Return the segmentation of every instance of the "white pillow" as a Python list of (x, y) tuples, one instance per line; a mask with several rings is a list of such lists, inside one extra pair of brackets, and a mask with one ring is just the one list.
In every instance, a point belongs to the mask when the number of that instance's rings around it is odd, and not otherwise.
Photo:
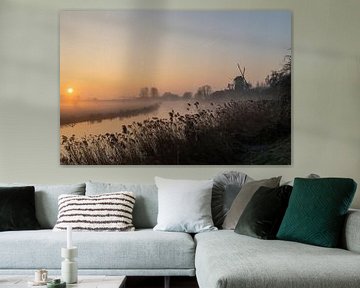
[(213, 180), (205, 180), (201, 181), (191, 180), (177, 180), (155, 177), (155, 182), (158, 189), (158, 211), (157, 224), (154, 228), (154, 230), (183, 232), (194, 233), (217, 230), (213, 222), (211, 212), (211, 204)]

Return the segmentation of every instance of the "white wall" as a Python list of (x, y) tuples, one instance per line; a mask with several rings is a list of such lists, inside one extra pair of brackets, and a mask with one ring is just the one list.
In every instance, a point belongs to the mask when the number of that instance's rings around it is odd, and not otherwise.
[[(233, 169), (245, 171), (254, 178), (282, 175), (286, 180), (296, 176), (304, 176), (313, 172), (325, 176), (341, 176), (354, 178), (360, 184), (360, 34), (358, 30), (360, 26), (360, 1), (316, 0), (296, 1), (287, 0), (197, 1), (135, 0), (131, 1), (107, 0), (102, 1), (88, 0), (0, 0), (0, 182), (61, 183), (81, 182), (89, 179), (96, 180), (136, 182), (152, 182), (155, 175), (180, 178), (209, 178), (220, 171)], [(119, 8), (201, 9), (288, 9), (293, 11), (293, 127), (292, 166), (138, 166), (68, 167), (59, 165), (59, 40), (58, 11), (64, 9), (116, 9)], [(360, 207), (360, 191), (358, 191), (353, 207)]]

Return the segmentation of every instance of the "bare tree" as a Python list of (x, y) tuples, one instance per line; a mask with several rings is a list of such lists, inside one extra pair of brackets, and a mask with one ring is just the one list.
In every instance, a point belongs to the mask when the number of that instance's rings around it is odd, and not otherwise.
[(157, 88), (156, 87), (152, 87), (150, 90), (150, 97), (154, 98), (158, 98), (159, 96), (159, 92)]
[(206, 85), (199, 87), (195, 95), (195, 98), (199, 100), (202, 100), (209, 99), (212, 92), (212, 89), (210, 85)]
[(149, 89), (148, 87), (144, 87), (140, 89), (139, 96), (141, 98), (148, 98), (149, 96)]

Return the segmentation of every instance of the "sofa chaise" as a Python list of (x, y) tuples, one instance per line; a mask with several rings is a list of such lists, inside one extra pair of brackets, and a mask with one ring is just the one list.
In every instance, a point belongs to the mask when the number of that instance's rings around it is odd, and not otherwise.
[(344, 244), (342, 249), (327, 248), (287, 241), (258, 239), (247, 236), (237, 234), (230, 230), (224, 230), (207, 233), (197, 234), (195, 238), (196, 246), (195, 263), (197, 280), (201, 288), (209, 287), (214, 288), (261, 288), (266, 287), (287, 288), (292, 287), (301, 288), (305, 287), (350, 288), (360, 287), (360, 211), (350, 211), (347, 217), (344, 233)]

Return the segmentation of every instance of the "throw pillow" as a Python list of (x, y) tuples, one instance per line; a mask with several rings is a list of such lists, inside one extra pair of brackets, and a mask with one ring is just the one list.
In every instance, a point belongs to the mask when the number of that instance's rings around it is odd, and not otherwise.
[(225, 217), (223, 225), (223, 229), (234, 230), (237, 223), (242, 213), (252, 197), (258, 189), (262, 186), (272, 188), (278, 187), (280, 182), (281, 176), (280, 177), (276, 177), (268, 179), (254, 181), (244, 184), (240, 191), (233, 202), (229, 211)]
[(207, 231), (216, 230), (216, 227), (214, 227), (211, 215), (211, 203), (213, 180), (198, 181), (194, 180), (174, 180), (155, 177), (155, 182), (158, 188), (158, 200), (159, 210), (157, 220), (157, 224), (154, 228), (154, 230), (195, 233)]
[(130, 191), (134, 193), (136, 200), (134, 207), (133, 214), (133, 223), (136, 229), (151, 228), (155, 226), (157, 222), (158, 208), (158, 195), (157, 188), (155, 184), (142, 184), (120, 183), (113, 183), (91, 182), (90, 181), (86, 183), (86, 195), (96, 195), (120, 191)]
[[(319, 178), (321, 177), (317, 174), (312, 173), (303, 178), (308, 178), (312, 179)], [(288, 185), (293, 186), (294, 184), (294, 179), (287, 181), (282, 184), (283, 185)]]
[(0, 187), (0, 231), (25, 230), (30, 230), (39, 229), (40, 226), (36, 218), (35, 209), (35, 198), (34, 196), (35, 190), (33, 186), (27, 186), (25, 187)]
[(58, 197), (62, 194), (85, 195), (85, 184), (71, 184), (49, 185), (26, 184), (12, 183), (0, 183), (0, 186), (8, 187), (35, 186), (35, 202), (36, 216), (40, 224), (42, 229), (52, 229), (56, 223), (58, 214)]
[(225, 218), (233, 202), (240, 190), (243, 185), (247, 182), (251, 181), (252, 179), (244, 173), (236, 171), (229, 171), (218, 174), (214, 179), (214, 183), (212, 191), (212, 204), (211, 202), (213, 220), (216, 227), (221, 228)]
[(294, 187), (289, 201), (289, 205), (277, 234), (277, 238), (283, 240), (295, 241), (319, 246), (330, 247), (336, 247), (339, 241), (344, 220), (356, 190), (356, 184), (352, 179), (344, 178), (326, 178), (312, 179), (296, 178), (294, 182)]
[(63, 195), (59, 196), (59, 210), (58, 219), (54, 229), (55, 231), (64, 230), (70, 225), (74, 231), (133, 231), (134, 227), (132, 221), (132, 213), (135, 202), (135, 198), (132, 192), (119, 192), (115, 193), (109, 193), (93, 196), (85, 196)]
[(235, 231), (236, 233), (262, 239), (275, 239), (277, 233), (286, 210), (292, 189), (292, 186), (285, 185), (277, 188), (260, 187), (253, 196), (242, 214), (236, 226)]

